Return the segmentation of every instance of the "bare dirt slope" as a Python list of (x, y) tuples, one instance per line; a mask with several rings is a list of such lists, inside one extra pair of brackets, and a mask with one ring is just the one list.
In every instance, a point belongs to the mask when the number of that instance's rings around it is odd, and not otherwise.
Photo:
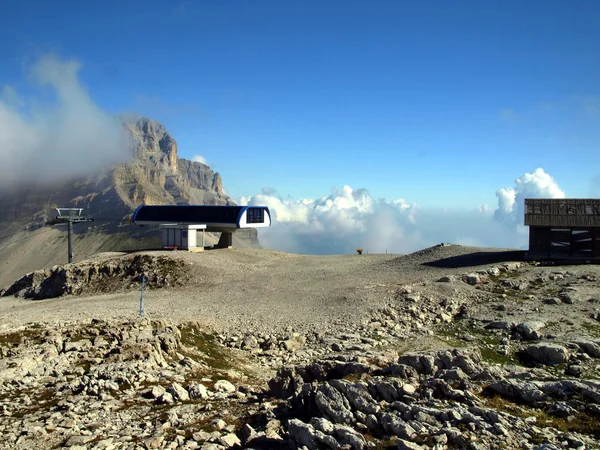
[[(47, 227), (32, 231), (21, 231), (13, 234), (2, 242), (0, 246), (0, 287), (5, 287), (30, 271), (42, 269), (66, 263), (68, 259), (66, 226)], [(116, 227), (114, 225), (94, 223), (90, 228), (84, 224), (75, 225), (73, 243), (74, 248), (75, 262), (81, 261), (94, 256), (100, 252), (118, 252), (147, 249), (154, 249), (160, 247), (159, 232), (158, 228), (140, 228), (133, 225), (123, 225)], [(250, 236), (238, 231), (234, 236), (234, 246), (238, 248), (251, 248), (260, 246), (254, 236)], [(212, 246), (218, 242), (218, 233), (207, 233), (206, 240), (206, 246)]]
[[(477, 263), (513, 258), (511, 251), (454, 246), (440, 246), (427, 251), (409, 255), (365, 255), (309, 256), (254, 249), (213, 250), (198, 254), (185, 252), (150, 252), (154, 255), (163, 255), (184, 261), (189, 271), (189, 278), (183, 287), (147, 291), (145, 297), (145, 312), (148, 317), (182, 321), (192, 318), (204, 321), (218, 327), (235, 328), (241, 325), (260, 328), (284, 328), (288, 326), (316, 328), (326, 328), (331, 325), (349, 326), (367, 316), (369, 311), (385, 305), (402, 285), (434, 282), (443, 275), (465, 273), (473, 268), (451, 268), (422, 265), (434, 261), (447, 261), (459, 257), (466, 258), (462, 265), (470, 258), (478, 258)], [(137, 313), (139, 294), (138, 290), (91, 297), (70, 297), (34, 302), (28, 300), (5, 298), (0, 305), (3, 327), (41, 320), (60, 320), (87, 317), (133, 318)], [(434, 286), (442, 294), (452, 294), (447, 285)], [(460, 283), (457, 288), (470, 289), (468, 285)]]

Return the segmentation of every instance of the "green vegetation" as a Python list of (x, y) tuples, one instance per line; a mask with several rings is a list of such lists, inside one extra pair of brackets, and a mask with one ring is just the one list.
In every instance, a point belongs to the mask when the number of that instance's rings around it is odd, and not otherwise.
[(41, 329), (36, 327), (35, 329), (28, 328), (24, 330), (0, 334), (0, 345), (9, 346), (15, 346), (26, 343), (35, 344), (40, 344), (44, 342), (44, 334)]
[(156, 268), (159, 276), (164, 277), (172, 277), (174, 278), (178, 276), (179, 272), (185, 265), (183, 261), (161, 256), (156, 259)]
[[(193, 359), (202, 362), (208, 366), (204, 369), (195, 370), (193, 377), (207, 376), (213, 378), (217, 375), (218, 377), (235, 381), (235, 379), (244, 378), (247, 383), (250, 380), (256, 380), (257, 376), (249, 366), (248, 362), (234, 350), (226, 347), (218, 343), (216, 337), (216, 333), (208, 333), (203, 330), (194, 323), (187, 323), (180, 326), (182, 348), (179, 349), (180, 353)], [(213, 386), (209, 383), (204, 383), (211, 390)]]
[(589, 335), (595, 338), (600, 338), (600, 323), (598, 322), (594, 322), (588, 321), (590, 322), (583, 322), (581, 326), (589, 333)]
[(535, 417), (537, 426), (544, 427), (552, 427), (564, 432), (575, 432), (590, 435), (596, 438), (600, 438), (600, 427), (598, 427), (598, 418), (581, 412), (569, 417), (565, 418), (556, 417), (551, 415), (545, 410), (533, 408), (523, 405), (518, 405), (498, 395), (483, 397), (483, 400), (486, 406), (501, 411), (505, 412), (520, 418)]
[(482, 360), (488, 363), (494, 364), (507, 365), (521, 365), (520, 361), (512, 354), (505, 355), (499, 354), (496, 350), (485, 347), (480, 347), (481, 354), (482, 356)]
[(236, 366), (236, 362), (228, 350), (216, 342), (216, 335), (213, 333), (206, 333), (194, 324), (185, 324), (180, 327), (181, 335), (181, 341), (182, 345), (191, 349), (197, 354), (185, 355), (194, 358), (200, 354), (207, 364), (215, 369), (228, 370)]
[(377, 450), (394, 450), (398, 448), (398, 438), (394, 436), (390, 438), (384, 439), (378, 439), (370, 434), (365, 434), (364, 437), (367, 442), (371, 443), (375, 443), (375, 447), (371, 447)]
[(496, 283), (500, 283), (501, 281), (509, 279), (515, 279), (520, 277), (523, 273), (517, 270), (513, 270), (515, 271), (510, 271), (502, 272), (498, 275), (497, 276), (493, 275), (489, 275), (489, 280)]
[[(500, 337), (492, 332), (479, 328), (469, 327), (465, 321), (456, 321), (449, 324), (439, 325), (435, 330), (435, 336), (440, 340), (456, 348), (475, 347), (479, 348), (483, 361), (488, 363), (505, 365), (507, 364), (520, 365), (518, 358), (513, 354), (503, 355), (497, 352), (496, 348), (500, 343)], [(467, 334), (473, 337), (473, 341), (467, 342), (458, 338), (464, 334)]]

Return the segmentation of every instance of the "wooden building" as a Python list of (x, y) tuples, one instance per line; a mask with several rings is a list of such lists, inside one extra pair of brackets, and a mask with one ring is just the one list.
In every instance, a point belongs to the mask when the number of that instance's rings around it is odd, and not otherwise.
[(529, 226), (529, 250), (526, 256), (529, 259), (546, 259), (584, 261), (600, 260), (600, 199), (525, 199), (524, 225)]

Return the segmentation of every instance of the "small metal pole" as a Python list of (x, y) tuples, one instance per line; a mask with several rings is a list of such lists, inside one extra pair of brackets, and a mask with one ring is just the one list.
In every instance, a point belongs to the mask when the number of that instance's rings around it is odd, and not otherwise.
[(146, 276), (142, 275), (142, 283), (140, 300), (140, 304), (139, 315), (141, 319), (143, 316), (143, 297), (144, 291), (145, 277)]
[(72, 263), (73, 259), (72, 240), (72, 234), (73, 224), (71, 220), (69, 220), (68, 223), (68, 263)]

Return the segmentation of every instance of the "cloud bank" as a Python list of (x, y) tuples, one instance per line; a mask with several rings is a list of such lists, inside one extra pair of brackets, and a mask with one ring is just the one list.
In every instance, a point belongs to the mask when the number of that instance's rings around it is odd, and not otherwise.
[(545, 197), (560, 198), (565, 196), (553, 178), (542, 170), (537, 168), (534, 172), (522, 175), (515, 180), (514, 187), (497, 190), (498, 207), (494, 209), (486, 205), (463, 210), (454, 210), (423, 208), (403, 198), (392, 200), (374, 199), (366, 189), (356, 189), (346, 186), (318, 199), (285, 200), (275, 195), (272, 189), (264, 189), (262, 194), (238, 199), (238, 203), (245, 205), (264, 205), (270, 208), (273, 221), (271, 228), (258, 231), (262, 246), (276, 250), (309, 254), (332, 254), (353, 253), (358, 246), (370, 253), (408, 253), (444, 242), (465, 245), (504, 248), (527, 248), (527, 231), (523, 224), (523, 199)]
[(31, 83), (32, 90), (27, 97), (20, 96), (17, 90), (7, 84), (2, 88), (0, 100), (0, 188), (35, 182), (51, 182), (70, 176), (77, 176), (90, 174), (108, 165), (126, 161), (130, 155), (130, 143), (117, 119), (101, 110), (93, 101), (82, 85), (78, 77), (81, 64), (75, 61), (62, 60), (54, 56), (43, 56), (31, 69), (28, 79)]
[(199, 155), (194, 155), (191, 159), (191, 161), (196, 162), (203, 163), (201, 164), (207, 165), (207, 161), (206, 160), (203, 156)]

